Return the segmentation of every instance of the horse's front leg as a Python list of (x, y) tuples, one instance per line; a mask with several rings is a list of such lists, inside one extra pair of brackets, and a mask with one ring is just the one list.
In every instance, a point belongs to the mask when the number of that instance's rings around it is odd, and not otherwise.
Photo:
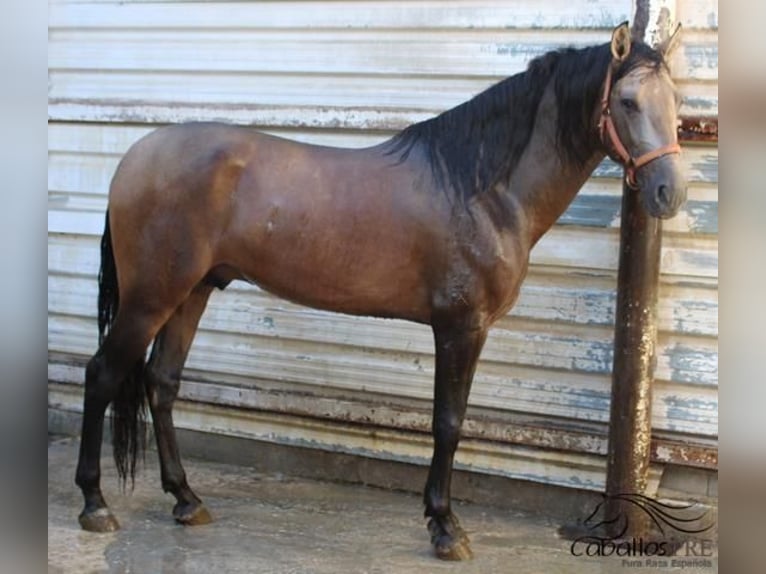
[(450, 326), (434, 326), (436, 352), (435, 361), (435, 396), (432, 429), (434, 440), (434, 451), (424, 495), (425, 515), (430, 518), (428, 528), (437, 558), (449, 560), (461, 560), (471, 558), (472, 554), (468, 540), (450, 506), (450, 486), (454, 455), (457, 448), (471, 385), (477, 361), (487, 335), (487, 329), (483, 327), (466, 328)]

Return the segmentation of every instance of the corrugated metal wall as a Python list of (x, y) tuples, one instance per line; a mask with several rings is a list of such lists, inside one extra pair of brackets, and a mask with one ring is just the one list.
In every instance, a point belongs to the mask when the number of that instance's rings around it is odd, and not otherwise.
[[(79, 411), (84, 362), (96, 348), (96, 281), (98, 250), (109, 180), (122, 153), (139, 137), (160, 124), (200, 119), (232, 121), (300, 140), (358, 147), (379, 142), (400, 128), (458, 104), (499, 79), (523, 70), (531, 58), (561, 45), (583, 45), (608, 41), (610, 29), (633, 13), (632, 3), (600, 0), (407, 2), (392, 1), (148, 2), (50, 0), (49, 31), (49, 403), (51, 408)], [(431, 330), (402, 322), (335, 315), (293, 306), (249, 285), (235, 284), (212, 298), (189, 359), (176, 420), (182, 427), (385, 458), (425, 462), (430, 456), (429, 425), (433, 367)], [(603, 487), (612, 353), (620, 195), (619, 168), (606, 160), (556, 226), (533, 251), (531, 269), (518, 305), (492, 332), (478, 369), (458, 465), (492, 473), (585, 488)], [(655, 472), (663, 462), (716, 466), (718, 357), (717, 350), (717, 147), (685, 146), (684, 156), (691, 185), (686, 210), (665, 225), (657, 380), (654, 388)], [(684, 44), (672, 64), (685, 100), (683, 114), (717, 116), (717, 1), (679, 1), (677, 14), (685, 27)]]

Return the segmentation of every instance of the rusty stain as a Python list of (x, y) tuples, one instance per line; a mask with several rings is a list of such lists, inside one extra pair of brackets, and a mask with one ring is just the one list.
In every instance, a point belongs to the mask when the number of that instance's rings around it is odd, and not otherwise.
[[(192, 378), (185, 377), (181, 394), (184, 402), (228, 408), (232, 412), (256, 412), (299, 417), (304, 420), (328, 421), (368, 430), (372, 426), (379, 430), (408, 431), (426, 435), (430, 434), (431, 409), (413, 404), (407, 406), (387, 405), (338, 398), (329, 399), (306, 392), (284, 392), (253, 388), (245, 389), (220, 386), (198, 374)], [(588, 454), (604, 456), (607, 450), (607, 424), (578, 421), (557, 424), (544, 419), (526, 416), (514, 417), (470, 413), (464, 424), (462, 436), (466, 439), (476, 439), (501, 444), (512, 444), (552, 451)], [(716, 469), (718, 465), (718, 449), (714, 442), (695, 442), (682, 438), (669, 438), (653, 435), (651, 442), (651, 461), (655, 463), (672, 464), (701, 468)], [(82, 363), (68, 358), (79, 374), (82, 369)], [(50, 380), (54, 388), (60, 386)], [(57, 406), (54, 400), (49, 406)]]
[(696, 445), (668, 440), (656, 439), (652, 441), (651, 458), (652, 462), (667, 463), (671, 463), (709, 469), (718, 469), (718, 449), (713, 446)]
[(718, 117), (706, 116), (681, 116), (678, 134), (679, 141), (689, 143), (691, 142), (718, 143)]
[[(575, 423), (559, 427), (544, 421), (509, 421), (506, 417), (499, 418), (483, 415), (472, 415), (465, 420), (462, 433), (463, 439), (477, 439), (504, 444), (512, 444), (548, 450), (600, 455), (605, 455), (607, 451), (607, 425), (599, 423)], [(316, 405), (327, 400), (309, 395), (306, 402), (295, 400), (285, 403), (276, 396), (271, 400), (264, 396), (259, 400), (260, 408), (248, 404), (244, 410), (304, 417), (310, 420), (329, 420), (369, 430), (371, 425), (380, 430), (408, 431), (430, 435), (431, 414), (429, 408), (385, 406), (360, 405), (358, 409), (352, 408), (343, 401), (333, 400), (333, 408), (317, 412)], [(651, 461), (661, 463), (670, 463), (703, 468), (717, 468), (718, 452), (714, 445), (702, 445), (656, 437), (651, 438)], [(226, 395), (218, 396), (214, 402), (186, 390), (183, 398), (190, 401), (223, 405), (236, 408), (240, 405), (227, 399)]]

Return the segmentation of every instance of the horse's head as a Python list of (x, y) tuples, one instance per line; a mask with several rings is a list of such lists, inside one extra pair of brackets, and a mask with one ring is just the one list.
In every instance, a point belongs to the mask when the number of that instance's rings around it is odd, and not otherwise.
[(632, 45), (630, 31), (626, 23), (619, 26), (613, 32), (611, 43), (612, 59), (605, 84), (599, 124), (602, 140), (610, 156), (625, 167), (628, 186), (639, 189), (645, 209), (654, 217), (667, 218), (674, 216), (686, 199), (686, 185), (677, 138), (677, 112), (680, 101), (665, 60), (677, 44), (679, 28), (654, 51), (640, 44)]

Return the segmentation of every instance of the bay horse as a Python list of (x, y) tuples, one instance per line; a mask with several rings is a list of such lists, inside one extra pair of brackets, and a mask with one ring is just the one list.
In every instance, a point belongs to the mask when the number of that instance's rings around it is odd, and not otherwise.
[(434, 449), (424, 493), (425, 515), (435, 555), (448, 560), (471, 557), (469, 542), (450, 506), (450, 478), (474, 371), (490, 326), (512, 308), (527, 270), (530, 250), (563, 212), (606, 154), (624, 166), (628, 182), (653, 217), (672, 217), (685, 200), (686, 190), (677, 141), (678, 95), (665, 63), (672, 41), (654, 49), (632, 38), (626, 22), (613, 30), (611, 41), (602, 45), (554, 50), (533, 60), (526, 71), (507, 78), (468, 101), (433, 118), (410, 126), (382, 144), (363, 149), (344, 149), (304, 144), (224, 123), (190, 123), (158, 128), (134, 144), (122, 159), (111, 182), (101, 253), (98, 305), (99, 348), (86, 367), (82, 433), (76, 479), (86, 501), (78, 522), (84, 530), (103, 532), (120, 528), (100, 490), (100, 451), (105, 411), (111, 403), (114, 456), (122, 483), (134, 478), (137, 454), (144, 442), (144, 404), (148, 399), (160, 458), (162, 488), (176, 497), (173, 516), (182, 525), (209, 523), (210, 514), (188, 483), (179, 455), (171, 414), (183, 366), (210, 292), (237, 279), (251, 282), (276, 295), (307, 306), (349, 314), (403, 319), (431, 326), (435, 342), (435, 385), (432, 427)]

